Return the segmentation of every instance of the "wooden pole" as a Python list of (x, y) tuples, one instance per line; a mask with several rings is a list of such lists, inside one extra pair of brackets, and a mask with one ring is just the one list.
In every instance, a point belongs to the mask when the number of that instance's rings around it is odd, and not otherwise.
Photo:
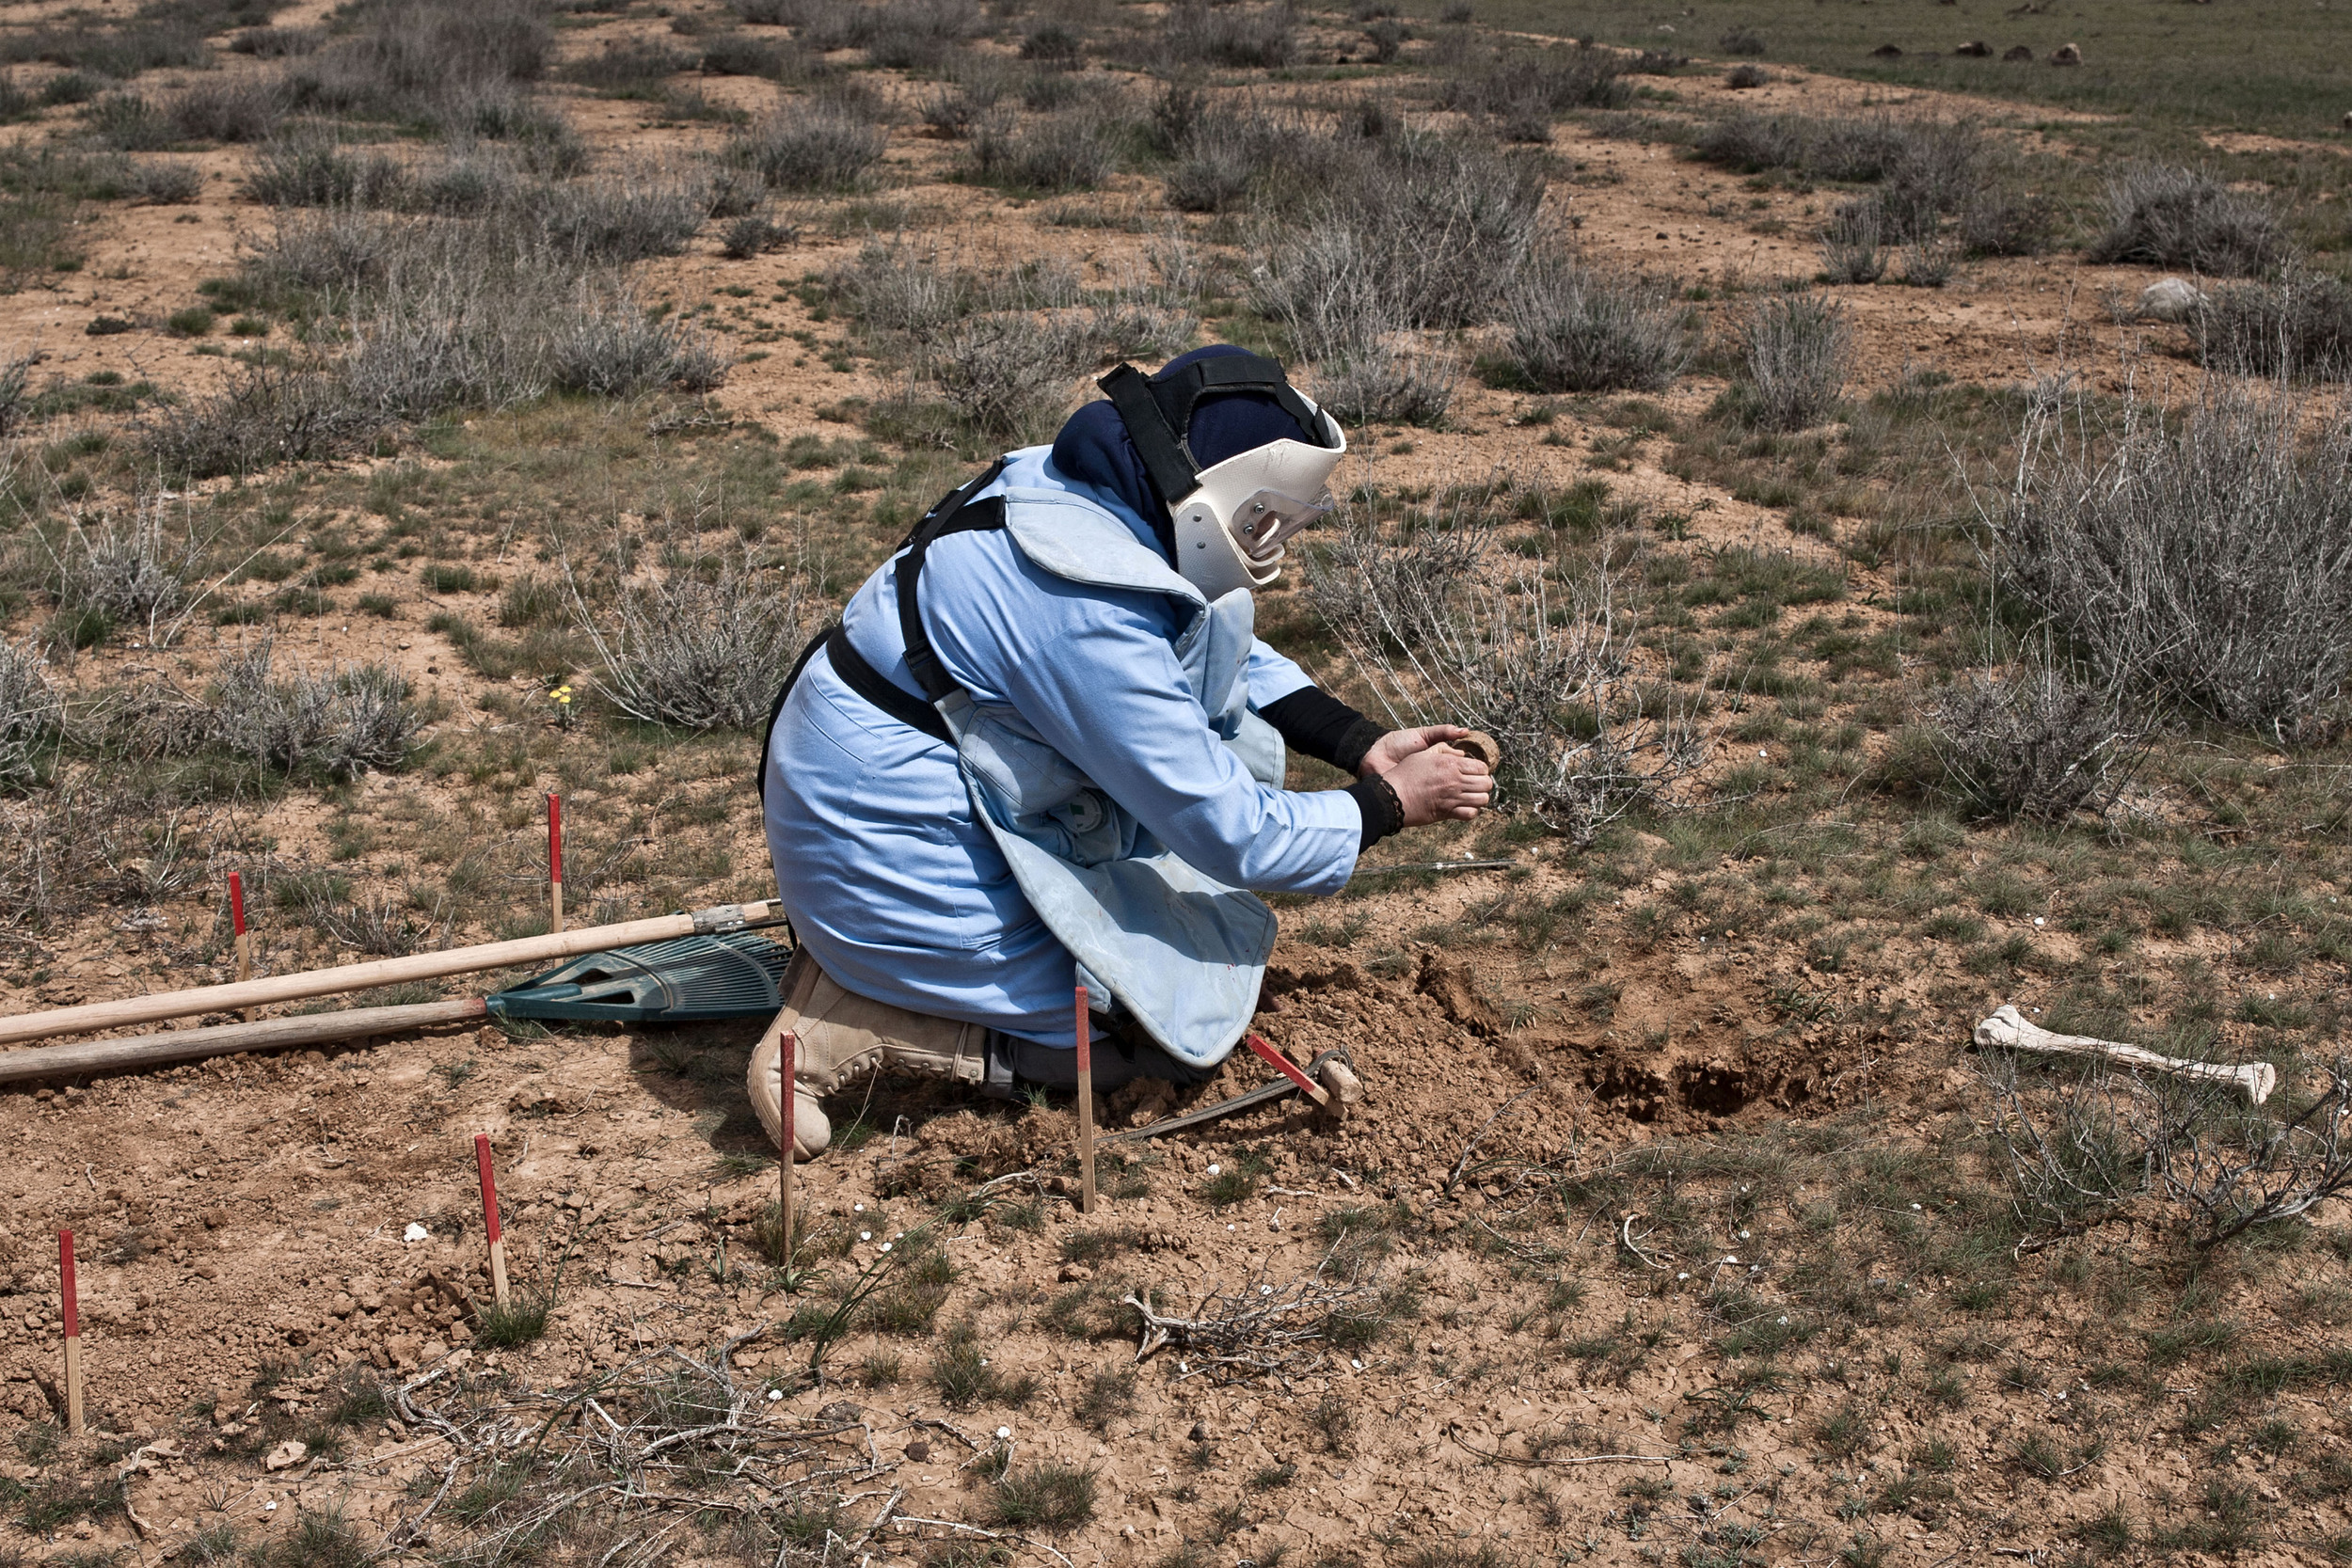
[(58, 1231), (62, 1315), (67, 1429), (72, 1436), (83, 1436), (85, 1429), (82, 1349), (79, 1326), (73, 1237), (70, 1228)]
[(234, 939), (234, 948), (238, 982), (250, 981), (252, 969), (250, 936), (248, 931), (241, 875), (230, 871), (228, 879)]
[(485, 1225), (488, 1261), (496, 1305), (502, 1312), (510, 1309), (511, 1300), (503, 1249), (499, 1206), (496, 1194), (493, 1156), (488, 1136), (477, 1133), (474, 1142)]
[(787, 1290), (792, 1289), (791, 1268), (795, 1258), (795, 1161), (797, 1088), (795, 1076), (797, 1047), (796, 1036), (788, 1031), (782, 1036), (780, 1049), (782, 1136), (779, 1181), (779, 1227), (781, 1264), (786, 1272)]
[(0, 1084), (47, 1078), (76, 1078), (250, 1051), (271, 1050), (358, 1038), (486, 1017), (487, 1005), (481, 997), (405, 1006), (352, 1009), (169, 1032), (156, 1035), (0, 1052)]
[(236, 1009), (575, 956), (602, 949), (772, 924), (784, 918), (780, 900), (766, 900), (497, 942), (340, 966), (323, 970), (103, 1002), (0, 1019), (0, 1045), (61, 1035), (118, 1028), (214, 1010)]
[(1246, 1042), (1252, 1051), (1288, 1078), (1320, 1106), (1328, 1104), (1330, 1098), (1329, 1092), (1311, 1079), (1260, 1037), (1253, 1033), (1246, 1036)]
[(548, 849), (550, 861), (551, 932), (560, 934), (564, 928), (564, 885), (562, 852), (562, 811), (560, 795), (550, 792), (548, 797)]
[(1095, 1134), (1090, 1054), (1090, 1022), (1087, 987), (1079, 986), (1075, 990), (1076, 1089), (1081, 1170), (1081, 1212), (1092, 1213), (1096, 1209)]
[[(248, 982), (252, 978), (251, 941), (247, 927), (241, 874), (231, 871), (228, 878), (232, 920), (236, 977), (239, 983)], [(251, 1015), (248, 1009), (240, 1015), (249, 1022)]]

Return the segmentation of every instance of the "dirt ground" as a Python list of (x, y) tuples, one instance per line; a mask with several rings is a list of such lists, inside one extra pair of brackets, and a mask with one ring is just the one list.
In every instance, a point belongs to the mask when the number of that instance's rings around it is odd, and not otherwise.
[[(1344, 1048), (1369, 1094), (1344, 1117), (1287, 1103), (1196, 1132), (1116, 1146), (1099, 1213), (1076, 1213), (1070, 1111), (884, 1081), (831, 1107), (845, 1145), (800, 1172), (815, 1272), (775, 1268), (775, 1175), (740, 1083), (757, 1022), (673, 1029), (461, 1030), (0, 1092), (0, 1475), (13, 1489), (0, 1563), (278, 1557), (289, 1568), (348, 1568), (297, 1521), (342, 1520), (370, 1556), (499, 1563), (500, 1466), (607, 1441), (587, 1407), (687, 1368), (754, 1429), (839, 1449), (844, 1505), (811, 1528), (755, 1538), (745, 1521), (785, 1495), (666, 1473), (640, 1528), (533, 1540), (563, 1560), (823, 1562), (1302, 1563), (2047, 1563), (2115, 1553), (2284, 1562), (2338, 1561), (2348, 1538), (2344, 1250), (2334, 1242), (2215, 1266), (2159, 1208), (2054, 1251), (1992, 1246), (1972, 1025), (1995, 1000), (2048, 1005), (2116, 896), (2047, 859), (2032, 902), (1986, 918), (2049, 957), (1995, 983), (1915, 923), (1836, 969), (1801, 937), (1745, 930), (1719, 879), (1756, 851), (1700, 858), (1647, 831), (1628, 839), (1614, 880), (1559, 846), (1511, 848), (1513, 871), (1422, 872), (1345, 906), (1379, 941), (1308, 940), (1293, 910), (1256, 1027), (1297, 1061)], [(2117, 325), (2114, 308), (2160, 274), (2059, 255), (1971, 262), (1949, 288), (1848, 288), (1869, 387), (1924, 371), (1997, 388), (2073, 368), (2106, 384), (2185, 373), (2179, 328)], [(236, 191), (244, 151), (189, 153), (206, 182), (191, 206), (105, 208), (80, 271), (0, 298), (0, 344), (37, 344), (43, 374), (111, 371), (200, 394), (223, 367), (154, 325), (226, 267), (263, 214)], [(1736, 292), (1813, 274), (1821, 194), (1752, 185), (1656, 142), (1561, 125), (1551, 203), (1589, 254)], [(894, 370), (792, 352), (789, 333), (838, 334), (790, 293), (868, 238), (815, 227), (779, 254), (728, 261), (709, 240), (645, 272), (653, 293), (700, 301), (723, 285), (766, 298), (768, 357), (738, 363), (713, 405), (786, 439), (854, 434), (817, 411), (895, 391)], [(893, 198), (974, 264), (1047, 252), (1101, 279), (1141, 265), (1162, 220), (1138, 175), (1086, 199), (1153, 213), (1130, 229), (1049, 226), (1041, 204), (951, 179), (958, 152), (904, 123), (892, 128)], [(1445, 433), (1365, 432), (1357, 477), (1410, 486), (1508, 477), (1573, 484), (1616, 429), (1591, 401), (1561, 409), (1545, 442), (1515, 420), (1541, 400), (1466, 380)], [(211, 891), (139, 923), (92, 920), (0, 979), (8, 1012), (225, 978)], [(307, 659), (384, 658), (448, 707), (441, 732), (474, 745), (511, 726), (425, 612), (487, 613), (494, 596), (409, 587), (400, 623), (328, 617), (284, 641)], [(392, 802), (528, 852), (548, 766), (489, 798), (461, 778), (376, 776), (333, 804), (294, 791), (259, 813), (279, 855), (323, 861), (333, 818)], [(1696, 562), (1729, 545), (1832, 559), (1779, 508), (1740, 500), (1651, 441), (1608, 475), (1618, 495), (1690, 517), (1671, 549)], [(1129, 1291), (1163, 1317), (1231, 1318), (1251, 1300), (1323, 1302), (1324, 1334), (1223, 1360), (1179, 1337), (1148, 1349)], [(543, 1336), (493, 1346), (475, 1135), (496, 1151), (509, 1264), (524, 1295), (552, 1306)], [(691, 901), (758, 896), (768, 872), (747, 787), (749, 744), (710, 765), (735, 809), (710, 835), (728, 863)], [(60, 1438), (56, 1230), (75, 1233), (91, 1433)], [(1756, 108), (2004, 111), (1777, 71)], [(574, 95), (565, 107), (593, 144), (685, 154), (716, 132), (646, 123), (643, 105)], [(81, 654), (72, 678), (96, 687), (151, 668), (199, 673), (242, 632), (223, 626), (171, 655), (117, 643)], [(1523, 957), (1469, 942), (1480, 920), (1585, 888), (1558, 942)], [(1003, 1486), (1045, 1465), (1094, 1476), (1088, 1517), (1025, 1523)], [(809, 1315), (866, 1276), (930, 1308), (827, 1337)], [(1888, 898), (1945, 869), (1993, 876), (1992, 849), (1963, 846), (1873, 863)], [(2231, 943), (2192, 930), (2140, 940), (2143, 969), (2232, 960)], [(1838, 560), (1861, 625), (1885, 625), (1897, 575)], [(1255, 1087), (1269, 1075), (1245, 1052), (1185, 1106)], [(1694, 418), (1725, 384), (1695, 372), (1656, 403)], [(2138, 875), (2193, 881), (2201, 864), (2143, 843)], [(1396, 863), (1468, 853), (1460, 832), (1401, 845)], [(1122, 1095), (1104, 1119), (1130, 1130), (1177, 1107)], [(587, 791), (575, 817), (617, 834), (624, 801)], [(295, 934), (270, 930), (263, 971), (306, 962)], [(967, 1323), (993, 1376), (949, 1376)], [(774, 89), (733, 77), (706, 89), (755, 110)], [(1721, 766), (1792, 750), (1721, 738)], [(2342, 965), (2312, 965), (2296, 986), (2333, 994)], [(2344, 1234), (2340, 1201), (2311, 1214), (2314, 1237)], [(2256, 1044), (2252, 1022), (2218, 1023), (2223, 1047)], [(599, 36), (662, 35), (647, 14)], [(86, 337), (100, 313), (140, 329)]]

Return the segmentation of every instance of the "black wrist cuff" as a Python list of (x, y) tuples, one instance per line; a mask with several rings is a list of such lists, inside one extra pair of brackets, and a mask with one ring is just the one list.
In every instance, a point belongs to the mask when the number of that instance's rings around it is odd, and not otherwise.
[(1357, 800), (1363, 821), (1359, 851), (1359, 855), (1384, 838), (1401, 831), (1404, 826), (1404, 813), (1400, 798), (1385, 778), (1375, 775), (1359, 780), (1345, 790)]
[(1345, 703), (1312, 686), (1289, 694), (1260, 710), (1260, 716), (1277, 730), (1289, 749), (1327, 763), (1350, 774), (1359, 771), (1364, 754), (1388, 731)]

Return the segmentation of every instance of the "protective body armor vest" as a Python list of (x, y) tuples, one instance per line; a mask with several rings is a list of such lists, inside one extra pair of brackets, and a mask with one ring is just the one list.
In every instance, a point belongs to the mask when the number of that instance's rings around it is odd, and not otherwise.
[(921, 626), (919, 593), (924, 558), (931, 542), (953, 531), (1002, 529), (1035, 567), (1077, 584), (1158, 594), (1180, 602), (1185, 625), (1172, 647), (1207, 722), (1260, 784), (1281, 788), (1286, 762), (1280, 736), (1248, 709), (1246, 673), (1254, 641), (1254, 601), (1245, 588), (1209, 601), (1108, 511), (1047, 472), (1048, 447), (1020, 450), (935, 507), (913, 531), (897, 568), (900, 626), (910, 670), (924, 689), (924, 702), (878, 673), (837, 630), (823, 643), (837, 675), (879, 707), (954, 746), (974, 805), (1035, 912), (1076, 959), (1078, 980), (1104, 1009), (1113, 998), (1172, 1054), (1198, 1067), (1215, 1066), (1238, 1043), (1253, 1013), (1277, 929), (1274, 914), (1255, 895), (1216, 881), (1181, 860), (1009, 708), (979, 705), (940, 668)]

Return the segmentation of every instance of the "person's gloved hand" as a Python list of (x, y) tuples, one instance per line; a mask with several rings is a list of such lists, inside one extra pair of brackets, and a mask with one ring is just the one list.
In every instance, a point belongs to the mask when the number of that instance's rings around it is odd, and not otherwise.
[[(1441, 740), (1414, 750), (1381, 775), (1397, 796), (1406, 827), (1427, 825), (1443, 820), (1470, 820), (1490, 801), (1493, 779), (1486, 764), (1458, 752)], [(1401, 734), (1429, 736), (1445, 727), (1439, 726)], [(1469, 732), (1454, 730), (1457, 736)]]
[(1359, 768), (1359, 776), (1388, 776), (1408, 758), (1422, 753), (1432, 746), (1462, 738), (1470, 735), (1471, 731), (1454, 725), (1432, 725), (1390, 731), (1366, 750)]

